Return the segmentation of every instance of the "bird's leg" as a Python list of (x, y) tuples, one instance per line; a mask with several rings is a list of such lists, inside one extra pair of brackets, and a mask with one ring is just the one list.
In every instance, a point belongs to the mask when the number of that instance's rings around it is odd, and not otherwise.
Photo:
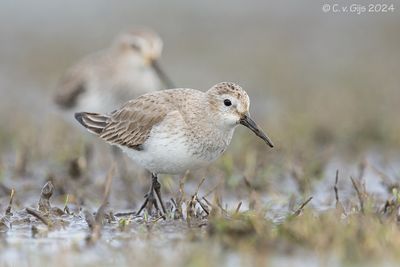
[(164, 214), (166, 214), (166, 210), (161, 196), (161, 185), (158, 181), (158, 179), (157, 174), (153, 173), (152, 174), (152, 185), (160, 203), (163, 213)]
[(154, 179), (153, 181), (150, 188), (149, 192), (145, 195), (145, 200), (144, 202), (137, 213), (135, 214), (138, 215), (142, 212), (145, 207), (150, 211), (152, 206), (154, 205), (158, 211), (158, 207), (156, 199), (155, 199), (153, 191), (154, 191)]

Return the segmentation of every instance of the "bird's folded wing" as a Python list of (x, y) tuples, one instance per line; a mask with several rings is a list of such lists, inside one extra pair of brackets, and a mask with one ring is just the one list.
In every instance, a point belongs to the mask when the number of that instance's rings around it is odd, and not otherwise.
[(160, 99), (157, 95), (150, 94), (148, 95), (144, 95), (127, 103), (120, 109), (113, 112), (107, 122), (107, 124), (100, 135), (102, 139), (113, 144), (124, 146), (137, 150), (143, 150), (142, 146), (149, 136), (153, 126), (161, 122), (166, 115), (173, 108), (169, 105), (166, 105), (164, 99)]

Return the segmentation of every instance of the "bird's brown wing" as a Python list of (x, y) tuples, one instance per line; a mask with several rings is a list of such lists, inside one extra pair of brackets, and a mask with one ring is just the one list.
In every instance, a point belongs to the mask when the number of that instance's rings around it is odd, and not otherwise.
[(111, 143), (131, 148), (137, 150), (143, 150), (142, 146), (149, 136), (153, 126), (162, 121), (166, 115), (174, 109), (170, 97), (166, 94), (153, 93), (144, 95), (127, 103), (120, 109), (113, 112), (107, 122), (107, 124), (99, 136), (104, 140)]

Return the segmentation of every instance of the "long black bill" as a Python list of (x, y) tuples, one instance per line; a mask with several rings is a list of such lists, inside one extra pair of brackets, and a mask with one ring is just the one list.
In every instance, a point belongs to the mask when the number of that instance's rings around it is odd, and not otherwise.
[(248, 115), (244, 115), (240, 120), (240, 124), (244, 125), (245, 126), (251, 130), (259, 137), (265, 141), (270, 147), (274, 147), (274, 145), (270, 139), (257, 125)]
[(153, 60), (155, 61), (152, 61), (151, 65), (162, 82), (166, 88), (166, 89), (170, 89), (175, 88), (174, 84), (165, 73), (161, 67), (158, 61), (157, 60)]

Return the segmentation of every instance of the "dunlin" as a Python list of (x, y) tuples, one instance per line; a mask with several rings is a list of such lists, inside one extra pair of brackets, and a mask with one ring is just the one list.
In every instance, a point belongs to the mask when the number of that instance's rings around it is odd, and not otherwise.
[(206, 92), (192, 89), (172, 89), (148, 93), (129, 101), (120, 108), (108, 114), (102, 114), (87, 112), (76, 113), (75, 118), (89, 131), (109, 143), (120, 147), (134, 161), (152, 173), (152, 185), (144, 203), (137, 213), (140, 213), (149, 201), (157, 205), (152, 191), (155, 191), (165, 214), (165, 209), (161, 199), (160, 186), (157, 180), (157, 174), (181, 174), (187, 170), (202, 167), (217, 159), (227, 148), (237, 125), (242, 124), (251, 130), (273, 148), (272, 142), (250, 117), (249, 112), (250, 101), (248, 95), (239, 85), (229, 82), (223, 82), (215, 85)]
[(158, 61), (161, 55), (163, 44), (161, 38), (151, 30), (137, 29), (122, 34), (116, 38), (110, 47), (96, 53), (89, 55), (80, 62), (68, 70), (60, 82), (56, 93), (55, 100), (59, 107), (74, 112), (79, 111), (85, 108), (97, 112), (107, 112), (114, 109), (124, 103), (128, 100), (139, 96), (150, 91), (175, 87), (160, 68)]

